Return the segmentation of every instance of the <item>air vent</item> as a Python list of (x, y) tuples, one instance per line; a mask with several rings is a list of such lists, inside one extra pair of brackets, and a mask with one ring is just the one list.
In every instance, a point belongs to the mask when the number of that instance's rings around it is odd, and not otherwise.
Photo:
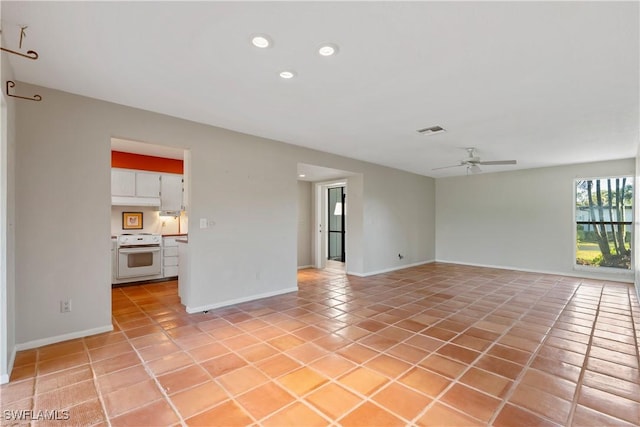
[(429, 127), (417, 130), (418, 133), (429, 135), (433, 135), (439, 133), (445, 132), (446, 131), (443, 127), (439, 126), (431, 126), (433, 127)]

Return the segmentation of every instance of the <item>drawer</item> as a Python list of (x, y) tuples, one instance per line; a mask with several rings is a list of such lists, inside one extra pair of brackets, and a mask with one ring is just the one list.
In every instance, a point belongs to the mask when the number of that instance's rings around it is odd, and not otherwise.
[(177, 246), (173, 247), (167, 247), (163, 248), (163, 253), (165, 257), (173, 256), (174, 257), (178, 256), (178, 250)]
[(163, 240), (163, 246), (166, 247), (177, 247), (176, 237), (164, 237)]
[(166, 266), (178, 266), (178, 257), (165, 257), (163, 261), (163, 265)]
[(164, 272), (163, 276), (166, 277), (171, 277), (178, 276), (178, 267), (176, 266), (168, 266), (164, 268)]

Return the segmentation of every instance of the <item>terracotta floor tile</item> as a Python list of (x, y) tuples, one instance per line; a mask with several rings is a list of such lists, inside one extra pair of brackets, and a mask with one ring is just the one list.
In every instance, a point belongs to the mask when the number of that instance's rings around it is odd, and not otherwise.
[(97, 376), (103, 375), (133, 366), (141, 364), (141, 361), (135, 352), (127, 352), (111, 358), (102, 360), (92, 364), (92, 368)]
[(338, 353), (348, 359), (356, 363), (363, 363), (377, 356), (379, 353), (369, 348), (356, 343), (342, 348), (338, 352)]
[(419, 365), (431, 371), (452, 379), (456, 378), (466, 369), (468, 365), (449, 359), (438, 354), (434, 354), (429, 356), (420, 362)]
[(400, 382), (408, 386), (424, 393), (432, 397), (436, 397), (441, 392), (449, 385), (449, 381), (445, 378), (421, 368), (415, 367), (399, 379)]
[(212, 381), (208, 381), (192, 388), (175, 393), (170, 398), (181, 416), (185, 419), (208, 409), (228, 399), (227, 393), (217, 384)]
[[(93, 399), (78, 404), (67, 409), (69, 418), (69, 424), (81, 426), (94, 426), (99, 424), (97, 423), (105, 423), (106, 426), (107, 418), (99, 400)], [(52, 421), (51, 425), (60, 425), (60, 421)], [(37, 422), (38, 426), (44, 425), (43, 423)]]
[(133, 350), (132, 346), (128, 342), (124, 341), (120, 341), (113, 344), (110, 344), (92, 349), (89, 350), (89, 354), (92, 362), (112, 357), (119, 354), (129, 352)]
[(571, 402), (565, 400), (550, 394), (524, 384), (520, 384), (515, 390), (509, 401), (557, 423), (562, 425), (566, 422), (570, 412), (571, 406)]
[(80, 366), (81, 365), (89, 363), (89, 358), (87, 352), (80, 352), (65, 356), (52, 359), (48, 359), (37, 363), (37, 375), (44, 375)]
[(185, 367), (195, 362), (186, 352), (177, 352), (146, 363), (146, 365), (156, 376)]
[(207, 360), (212, 359), (219, 356), (230, 353), (230, 349), (220, 343), (215, 342), (191, 349), (187, 351), (195, 361), (200, 362)]
[(266, 426), (281, 427), (288, 427), (286, 426), (297, 427), (301, 426), (310, 427), (322, 427), (328, 424), (327, 420), (305, 405), (299, 402), (296, 402), (285, 408), (263, 421), (262, 425)]
[(202, 367), (195, 365), (191, 365), (185, 368), (158, 376), (157, 379), (159, 383), (166, 393), (170, 395), (182, 390), (192, 387), (210, 380), (208, 373)]
[(143, 365), (137, 365), (132, 367), (98, 377), (96, 378), (97, 387), (101, 394), (105, 395), (118, 389), (151, 379)]
[(519, 375), (523, 368), (522, 366), (511, 362), (491, 356), (485, 355), (477, 360), (474, 365), (477, 367), (513, 380)]
[(206, 370), (215, 378), (224, 374), (232, 371), (246, 365), (247, 363), (237, 355), (232, 353), (230, 353), (225, 355), (214, 358), (201, 363), (200, 365)]
[(168, 426), (176, 423), (180, 420), (165, 400), (160, 400), (145, 406), (134, 410), (111, 420), (112, 427), (127, 426)]
[(343, 385), (364, 395), (369, 395), (384, 385), (388, 380), (388, 378), (370, 369), (359, 367), (348, 373), (339, 379), (339, 382)]
[(163, 398), (155, 383), (151, 380), (147, 380), (130, 386), (118, 389), (103, 396), (104, 403), (107, 411), (107, 415), (112, 418), (124, 413), (148, 404), (154, 401)]
[(431, 352), (426, 352), (420, 349), (404, 343), (400, 343), (387, 351), (386, 353), (404, 361), (411, 364), (416, 364), (427, 356)]
[(326, 355), (328, 352), (322, 348), (318, 346), (313, 343), (306, 343), (286, 351), (287, 355), (301, 362), (301, 363), (308, 364)]
[(81, 382), (93, 379), (93, 373), (89, 364), (83, 365), (63, 371), (54, 372), (54, 373), (42, 376), (39, 376), (36, 385), (36, 394), (44, 393), (55, 390)]
[(485, 422), (489, 420), (502, 400), (498, 399), (472, 389), (460, 384), (454, 384), (439, 401), (446, 403), (462, 412), (472, 416)]
[(438, 349), (436, 353), (461, 362), (465, 364), (470, 364), (476, 359), (480, 356), (480, 353), (469, 349), (452, 344), (447, 344), (439, 349)]
[[(425, 413), (417, 422), (418, 426), (439, 427), (458, 427), (485, 426), (486, 424), (474, 419), (451, 408), (441, 404), (437, 403), (428, 409)], [(522, 424), (523, 426), (528, 424)]]
[(510, 380), (501, 376), (476, 368), (470, 368), (459, 380), (460, 382), (467, 385), (499, 398), (503, 397), (512, 384)]
[(267, 344), (263, 343), (259, 343), (239, 350), (236, 352), (243, 358), (251, 362), (256, 362), (267, 358), (279, 353), (279, 351), (273, 347)]
[(373, 400), (390, 411), (402, 417), (407, 420), (411, 420), (417, 416), (433, 400), (426, 396), (400, 384), (393, 382), (386, 387), (375, 394)]
[(577, 385), (571, 381), (534, 369), (527, 369), (521, 380), (521, 383), (554, 395), (568, 401), (572, 401), (576, 391)]
[(486, 340), (469, 335), (465, 334), (459, 336), (452, 340), (452, 343), (456, 344), (460, 346), (475, 350), (481, 352), (487, 349), (491, 343), (491, 341)]
[(556, 427), (560, 425), (557, 424), (523, 409), (512, 405), (506, 404), (496, 418), (493, 424), (496, 427), (516, 427), (525, 426), (548, 427)]
[(85, 348), (82, 338), (77, 340), (67, 341), (59, 343), (53, 344), (38, 348), (38, 360), (43, 361), (56, 358), (65, 357), (75, 353), (85, 352)]
[[(114, 331), (17, 353), (10, 383), (0, 387), (2, 408), (30, 410), (45, 405), (68, 405), (78, 425), (170, 425), (189, 424), (212, 425), (345, 425), (349, 424), (456, 425), (575, 425), (635, 425), (640, 414), (640, 375), (636, 342), (640, 337), (640, 308), (632, 285), (505, 270), (435, 263), (364, 278), (345, 275), (343, 271), (306, 269), (299, 271), (297, 292), (189, 315), (179, 301), (176, 281), (112, 289)], [(172, 392), (169, 402), (156, 383), (156, 378)]]
[(282, 388), (273, 382), (268, 382), (236, 398), (237, 402), (251, 415), (258, 420), (264, 418), (286, 406), (295, 400), (293, 396), (287, 392)]
[(581, 405), (577, 405), (574, 413), (572, 426), (593, 427), (614, 426), (618, 427), (637, 427), (638, 423), (629, 423), (594, 410)]
[(340, 420), (340, 425), (347, 427), (358, 427), (356, 426), (367, 427), (369, 426), (374, 427), (378, 426), (383, 427), (400, 426), (404, 426), (405, 422), (388, 411), (370, 402), (366, 402)]
[(352, 369), (356, 366), (356, 364), (339, 355), (331, 353), (315, 361), (308, 366), (330, 378), (335, 378)]
[(256, 364), (258, 367), (260, 369), (272, 378), (275, 378), (290, 372), (300, 367), (302, 365), (294, 360), (282, 354), (277, 355), (272, 357), (261, 361)]
[(70, 385), (41, 394), (36, 395), (33, 409), (37, 411), (41, 410), (64, 409), (71, 407), (88, 400), (96, 400), (98, 396), (92, 380), (87, 380), (78, 383), (74, 383)]
[(337, 419), (356, 406), (362, 401), (362, 399), (339, 385), (333, 383), (329, 383), (316, 390), (307, 396), (305, 400), (311, 403), (332, 419)]
[(260, 370), (251, 366), (244, 366), (244, 367), (237, 369), (219, 377), (217, 379), (222, 386), (233, 395), (237, 395), (268, 381), (268, 377), (263, 374)]
[(640, 403), (636, 401), (631, 400), (593, 388), (586, 386), (582, 386), (579, 393), (578, 403), (584, 406), (614, 417), (624, 420), (631, 423), (640, 424)]
[(313, 370), (306, 367), (303, 367), (284, 376), (279, 378), (277, 380), (287, 391), (300, 396), (304, 395), (327, 381), (327, 378)]
[(640, 370), (616, 363), (589, 357), (586, 363), (586, 367), (587, 369), (617, 378), (627, 381), (640, 383)]

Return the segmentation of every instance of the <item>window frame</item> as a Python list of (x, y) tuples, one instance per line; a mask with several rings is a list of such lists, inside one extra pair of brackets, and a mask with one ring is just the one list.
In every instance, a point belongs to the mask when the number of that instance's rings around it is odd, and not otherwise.
[[(635, 216), (636, 192), (636, 178), (634, 174), (630, 173), (623, 173), (615, 175), (607, 175), (587, 177), (575, 177), (572, 182), (573, 186), (572, 214), (573, 244), (573, 270), (589, 272), (603, 272), (615, 274), (627, 275), (630, 273), (635, 273), (634, 261), (634, 254), (636, 249), (633, 240), (635, 233), (635, 224), (634, 220)], [(632, 188), (633, 196), (631, 208), (631, 220), (622, 222), (631, 226), (631, 240), (630, 248), (631, 252), (630, 257), (630, 269), (614, 267), (585, 265), (577, 264), (577, 228), (578, 224), (577, 215), (577, 185), (578, 181), (615, 179), (626, 178), (632, 180)], [(621, 221), (611, 222), (611, 224), (620, 222)]]

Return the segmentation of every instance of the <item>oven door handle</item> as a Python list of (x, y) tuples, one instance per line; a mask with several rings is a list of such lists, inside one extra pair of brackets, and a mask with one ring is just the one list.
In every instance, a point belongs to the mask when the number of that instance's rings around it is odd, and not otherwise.
[(131, 248), (119, 248), (119, 253), (124, 254), (144, 253), (147, 252), (158, 252), (162, 249), (159, 247), (133, 247)]

